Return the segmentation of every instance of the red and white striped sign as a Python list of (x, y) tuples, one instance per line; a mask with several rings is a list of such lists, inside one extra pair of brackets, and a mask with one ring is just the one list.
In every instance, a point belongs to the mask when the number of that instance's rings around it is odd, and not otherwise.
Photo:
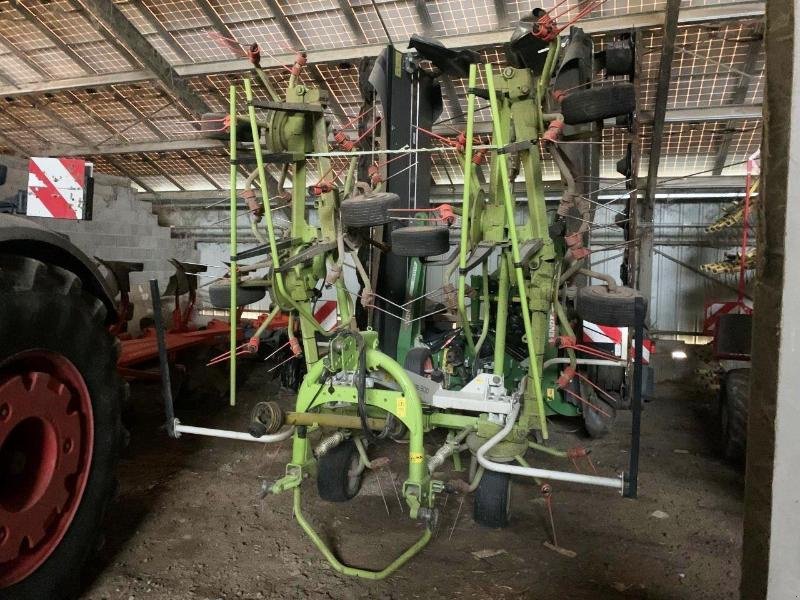
[(332, 300), (325, 300), (314, 314), (315, 318), (325, 331), (332, 331), (336, 326), (338, 321), (337, 302)]
[[(623, 360), (627, 360), (628, 356), (628, 347), (633, 344), (629, 341), (629, 327), (620, 327), (600, 325), (583, 320), (583, 343), (614, 344), (614, 355), (619, 357)], [(653, 341), (649, 339), (644, 339), (642, 356), (643, 364), (649, 364), (651, 353), (653, 352), (655, 345)]]
[(92, 165), (81, 159), (61, 158), (32, 157), (29, 162), (29, 174), (26, 215), (31, 216), (78, 220), (88, 216), (86, 204), (86, 177), (87, 165)]

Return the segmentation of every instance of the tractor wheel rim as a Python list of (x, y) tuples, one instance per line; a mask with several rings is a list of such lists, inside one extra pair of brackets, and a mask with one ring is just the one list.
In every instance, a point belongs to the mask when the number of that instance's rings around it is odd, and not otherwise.
[(33, 350), (14, 355), (0, 366), (0, 589), (24, 580), (49, 558), (62, 540), (74, 518), (85, 490), (91, 466), (94, 427), (91, 399), (83, 377), (75, 366), (63, 355), (43, 350)]

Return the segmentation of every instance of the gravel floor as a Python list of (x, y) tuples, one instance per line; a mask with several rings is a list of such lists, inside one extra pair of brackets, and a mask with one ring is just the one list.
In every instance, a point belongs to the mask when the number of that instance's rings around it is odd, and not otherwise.
[[(624, 499), (612, 491), (565, 484), (554, 484), (553, 510), (560, 553), (545, 545), (552, 537), (545, 503), (532, 480), (514, 480), (512, 495), (512, 528), (489, 531), (473, 523), (471, 497), (442, 495), (440, 525), (428, 548), (383, 583), (338, 576), (292, 519), (290, 494), (258, 499), (259, 482), (278, 478), (289, 455), (290, 441), (274, 447), (201, 438), (168, 439), (160, 427), (158, 387), (144, 386), (133, 389), (132, 440), (121, 465), (119, 497), (109, 516), (105, 544), (86, 584), (85, 599), (112, 599), (322, 598), (561, 598), (571, 600), (618, 598), (676, 599), (737, 598), (741, 544), (742, 475), (716, 457), (709, 432), (711, 400), (677, 385), (663, 385), (645, 410), (639, 500)], [(314, 483), (304, 485), (306, 514), (345, 562), (374, 568), (384, 565), (420, 534), (420, 527), (401, 513), (394, 489), (405, 471), (404, 446), (389, 445), (372, 449), (372, 455), (392, 457), (388, 468), (367, 474), (360, 494), (351, 503), (335, 505), (319, 502)], [(612, 435), (598, 442), (583, 438), (575, 421), (554, 422), (556, 442), (565, 447), (580, 444), (590, 446), (598, 473), (611, 475), (626, 465), (630, 415), (622, 412)], [(240, 407), (196, 406), (178, 413), (188, 423), (243, 429), (254, 401), (281, 397), (274, 382), (251, 377), (242, 393)], [(573, 465), (546, 457), (528, 455), (541, 466), (574, 469)], [(460, 474), (444, 473), (445, 481)]]

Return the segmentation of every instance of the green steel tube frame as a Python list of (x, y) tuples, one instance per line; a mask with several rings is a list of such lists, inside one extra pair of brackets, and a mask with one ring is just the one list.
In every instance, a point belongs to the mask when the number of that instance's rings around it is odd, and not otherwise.
[[(404, 369), (394, 360), (375, 348), (376, 337), (371, 337), (372, 343), (365, 349), (367, 370), (384, 370), (399, 386), (401, 391), (366, 389), (365, 404), (392, 414), (406, 425), (409, 431), (409, 454), (408, 477), (402, 488), (413, 519), (420, 515), (420, 508), (432, 508), (434, 500), (435, 486), (427, 471), (423, 438), (425, 431), (434, 427), (459, 428), (474, 427), (478, 419), (473, 416), (439, 413), (423, 414), (421, 402), (414, 386)], [(244, 85), (273, 268), (273, 290), (277, 309), (282, 302), (299, 316), (309, 370), (297, 394), (296, 411), (306, 413), (325, 410), (324, 405), (334, 400), (357, 406), (357, 393), (355, 387), (338, 385), (327, 388), (325, 378), (331, 358), (319, 359), (313, 334), (322, 329), (311, 314), (307, 294), (293, 295), (283, 274), (277, 271), (280, 264), (270, 204), (264, 163), (250, 80), (245, 78)], [(511, 247), (501, 251), (496, 330), (495, 371), (502, 373), (505, 351), (505, 336), (512, 269), (515, 276), (531, 361), (529, 377), (534, 390), (542, 434), (547, 439), (547, 426), (525, 276), (520, 261), (520, 246), (515, 223), (515, 204), (508, 180), (508, 166), (505, 154), (497, 153), (495, 157), (497, 173), (502, 183), (502, 200), (503, 218), (495, 213), (495, 231), (503, 219)], [(428, 527), (416, 542), (382, 570), (374, 571), (343, 565), (325, 544), (303, 515), (301, 508), (301, 483), (315, 463), (304, 428), (298, 427), (293, 437), (292, 458), (286, 469), (286, 476), (272, 486), (273, 493), (293, 489), (293, 508), (299, 523), (332, 566), (341, 573), (369, 579), (384, 579), (419, 552), (431, 539)], [(468, 100), (461, 238), (459, 259), (458, 306), (469, 348), (474, 353), (476, 348), (465, 306), (465, 267), (470, 244), (471, 203), (477, 182), (472, 163), (475, 104), (474, 93), (470, 93)], [(295, 178), (292, 202), (292, 236), (311, 244), (316, 239), (305, 219), (305, 165), (304, 160), (295, 162)], [(491, 65), (486, 65), (486, 72), (494, 131), (494, 147), (502, 148), (505, 142), (500, 110)], [(231, 215), (237, 214), (236, 127), (231, 127)], [(537, 82), (536, 97), (539, 106), (557, 55), (557, 44), (552, 44), (548, 54), (544, 76)], [(337, 281), (337, 303), (344, 323), (350, 320), (350, 302), (342, 281)], [(231, 321), (231, 402), (235, 397), (235, 316)], [(287, 274), (301, 292), (305, 275), (312, 267), (297, 266)], [(315, 123), (311, 145), (327, 144), (324, 120)], [(236, 307), (237, 270), (236, 261), (231, 262), (231, 306)], [(231, 123), (236, 123), (236, 90), (232, 85), (230, 96)], [(231, 219), (231, 237), (232, 256), (237, 244), (236, 221)], [(474, 90), (478, 66), (470, 65), (469, 87)], [(488, 273), (484, 264), (484, 301), (488, 309)], [(482, 343), (488, 330), (489, 316), (487, 312), (478, 344)], [(291, 90), (304, 87), (291, 80), (287, 99)], [(540, 130), (543, 126), (540, 109), (536, 114)], [(346, 180), (351, 181), (352, 164)]]
[[(515, 200), (510, 186), (507, 158), (506, 153), (497, 153), (496, 159), (499, 167), (499, 174), (502, 185), (506, 215), (508, 236), (511, 243), (511, 255), (504, 251), (504, 264), (512, 259), (514, 264), (505, 266), (508, 269), (513, 266), (516, 277), (517, 291), (519, 295), (529, 355), (529, 372), (537, 407), (540, 427), (544, 439), (549, 438), (539, 371), (539, 367), (528, 301), (525, 275), (520, 264), (521, 259), (515, 219)], [(494, 146), (503, 147), (505, 143), (494, 80), (493, 65), (487, 64), (485, 69), (493, 124)], [(507, 303), (501, 303), (498, 298), (498, 313), (497, 334), (500, 339), (500, 317), (502, 311), (507, 317)], [(527, 401), (523, 409), (523, 414), (530, 413), (529, 404)], [(501, 266), (501, 285), (504, 280)], [(505, 331), (503, 331), (501, 340), (505, 338)], [(552, 54), (552, 49), (548, 55)]]

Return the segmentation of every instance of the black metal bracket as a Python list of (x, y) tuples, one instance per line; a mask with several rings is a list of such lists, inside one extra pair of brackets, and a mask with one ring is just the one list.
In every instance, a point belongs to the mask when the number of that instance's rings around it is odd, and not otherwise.
[(467, 88), (467, 93), (472, 94), (485, 100), (490, 100), (490, 95), (488, 89), (480, 88)]
[(332, 250), (338, 246), (337, 241), (330, 241), (313, 244), (308, 248), (291, 257), (280, 265), (276, 270), (278, 273), (284, 273), (297, 266), (311, 260), (316, 256), (328, 251)]
[(443, 258), (431, 260), (421, 259), (422, 264), (426, 266), (440, 266), (444, 265), (449, 264), (453, 261), (458, 254), (460, 250), (459, 246), (456, 246)]
[(290, 102), (285, 102), (265, 101), (255, 100), (250, 104), (256, 108), (268, 110), (272, 110), (286, 112), (296, 112), (321, 114), (325, 111), (321, 104), (310, 104)]
[[(269, 244), (264, 244), (241, 252), (230, 257), (232, 262), (237, 262), (241, 260), (255, 257), (269, 254), (271, 249)], [(297, 239), (292, 238), (285, 238), (276, 242), (276, 246), (279, 251), (290, 248)]]
[(467, 258), (466, 263), (464, 268), (459, 268), (459, 272), (461, 275), (465, 275), (478, 265), (487, 260), (492, 251), (496, 246), (498, 245), (490, 242), (480, 242), (471, 252)]
[(520, 261), (513, 264), (517, 268), (524, 268), (535, 254), (539, 252), (544, 246), (544, 241), (540, 239), (536, 238), (523, 242), (520, 249)]
[(533, 140), (525, 140), (507, 144), (495, 151), (499, 154), (510, 154), (532, 149), (534, 146), (538, 145), (538, 138)]
[(624, 479), (625, 483), (623, 493), (626, 498), (637, 498), (641, 429), (643, 352), (644, 328), (646, 312), (646, 303), (644, 297), (638, 296), (635, 299), (634, 353), (633, 396), (631, 404), (632, 422), (629, 467)]

